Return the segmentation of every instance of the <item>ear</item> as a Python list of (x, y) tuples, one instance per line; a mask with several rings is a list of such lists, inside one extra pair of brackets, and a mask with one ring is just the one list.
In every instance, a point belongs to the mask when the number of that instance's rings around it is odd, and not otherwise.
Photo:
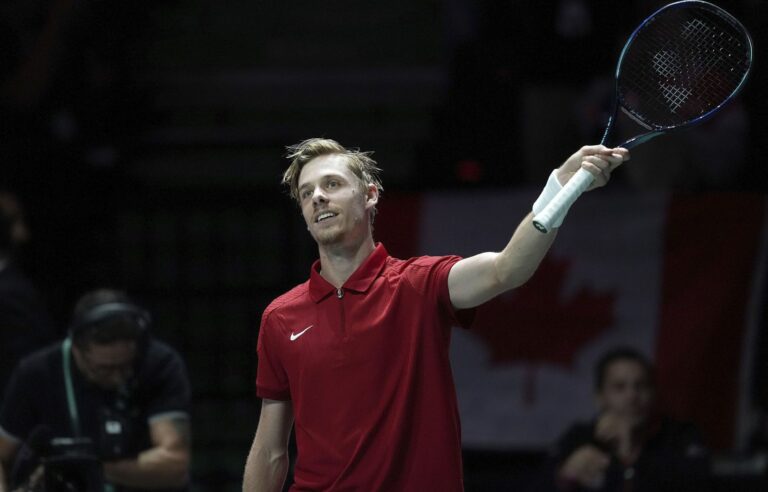
[(366, 189), (366, 208), (369, 209), (375, 207), (378, 202), (379, 194), (378, 189), (374, 183), (369, 183)]

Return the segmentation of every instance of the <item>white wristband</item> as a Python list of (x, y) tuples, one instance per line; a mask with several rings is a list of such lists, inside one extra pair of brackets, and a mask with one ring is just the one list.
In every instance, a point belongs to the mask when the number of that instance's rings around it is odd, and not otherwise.
[[(550, 174), (546, 184), (540, 195), (534, 203), (532, 209), (534, 213), (534, 217), (541, 212), (558, 193), (563, 187), (560, 183), (557, 177), (557, 169), (554, 169)], [(561, 225), (567, 212), (567, 208), (557, 219), (552, 226), (556, 228)]]

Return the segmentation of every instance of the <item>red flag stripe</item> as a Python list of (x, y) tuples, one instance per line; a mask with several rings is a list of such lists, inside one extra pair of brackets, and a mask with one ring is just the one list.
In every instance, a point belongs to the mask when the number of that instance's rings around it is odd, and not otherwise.
[(656, 348), (660, 403), (664, 409), (681, 418), (691, 419), (698, 424), (712, 446), (723, 449), (732, 446), (737, 409), (741, 353), (753, 276), (758, 274), (755, 263), (757, 249), (759, 245), (764, 212), (764, 197), (755, 195), (721, 195), (682, 195), (671, 198), (665, 230), (665, 252), (663, 276), (661, 316)]
[(391, 255), (400, 258), (409, 258), (419, 254), (419, 231), (422, 218), (421, 213), (422, 194), (394, 194), (384, 196), (380, 208), (381, 213), (377, 215), (374, 225), (374, 237), (383, 243)]

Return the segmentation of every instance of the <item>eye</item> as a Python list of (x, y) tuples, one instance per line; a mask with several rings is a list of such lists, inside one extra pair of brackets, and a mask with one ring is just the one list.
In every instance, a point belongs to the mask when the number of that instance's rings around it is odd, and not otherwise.
[(339, 186), (339, 184), (338, 180), (332, 179), (330, 180), (329, 180), (327, 185), (329, 189), (330, 188), (335, 188)]
[(300, 192), (300, 197), (302, 200), (305, 199), (309, 198), (311, 195), (312, 194), (310, 189), (304, 189), (304, 190)]

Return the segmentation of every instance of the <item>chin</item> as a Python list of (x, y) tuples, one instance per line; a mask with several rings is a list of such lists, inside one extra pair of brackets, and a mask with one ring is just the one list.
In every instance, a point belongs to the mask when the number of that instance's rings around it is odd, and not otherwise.
[(332, 230), (326, 229), (327, 230), (316, 231), (314, 235), (315, 241), (320, 245), (329, 245), (337, 243), (341, 240), (342, 235), (340, 231), (336, 230)]

